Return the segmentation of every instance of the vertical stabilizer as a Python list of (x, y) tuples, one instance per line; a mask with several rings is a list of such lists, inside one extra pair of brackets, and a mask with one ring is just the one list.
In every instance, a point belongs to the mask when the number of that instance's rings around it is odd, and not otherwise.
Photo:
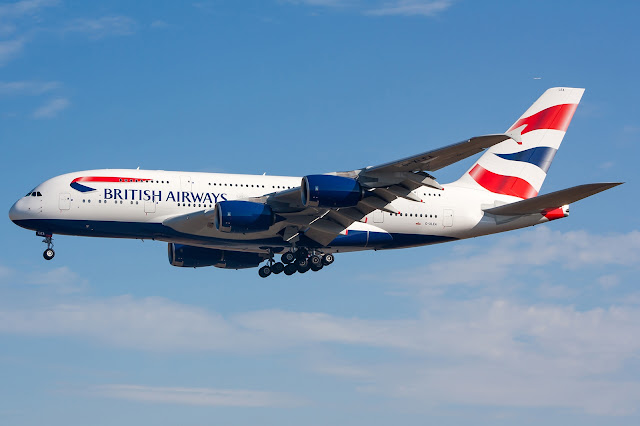
[(461, 178), (451, 185), (463, 186), (524, 199), (537, 196), (553, 159), (560, 145), (579, 102), (585, 89), (558, 87), (549, 89), (505, 132), (513, 138), (489, 148), (480, 158)]

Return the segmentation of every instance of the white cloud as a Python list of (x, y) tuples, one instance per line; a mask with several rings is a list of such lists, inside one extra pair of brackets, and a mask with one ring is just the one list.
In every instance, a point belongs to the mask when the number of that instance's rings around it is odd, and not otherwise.
[(61, 83), (56, 81), (48, 81), (44, 82), (38, 81), (14, 81), (6, 82), (0, 81), (0, 95), (41, 95), (48, 92), (53, 91), (61, 87)]
[[(361, 362), (356, 365), (341, 361), (314, 362), (310, 369), (322, 373), (368, 383), (364, 390), (401, 398), (443, 404), (480, 404), (500, 406), (525, 406), (568, 407), (599, 414), (623, 414), (631, 412), (640, 402), (640, 383), (620, 371), (637, 365), (640, 354), (640, 307), (612, 307), (580, 311), (570, 306), (521, 304), (499, 299), (480, 299), (458, 302), (440, 298), (412, 319), (372, 320), (334, 316), (321, 313), (290, 312), (277, 310), (249, 312), (227, 317), (196, 307), (157, 298), (137, 299), (127, 296), (104, 300), (21, 309), (0, 309), (0, 332), (5, 334), (71, 336), (96, 340), (104, 344), (150, 351), (188, 352), (193, 351), (244, 353), (251, 356), (266, 351), (291, 353), (292, 348), (325, 348), (329, 345), (357, 347), (371, 351), (381, 348), (395, 354), (384, 364)], [(219, 390), (174, 392), (170, 388), (122, 387), (103, 390), (119, 398), (210, 405), (219, 404), (229, 396)]]
[(610, 288), (615, 286), (619, 284), (620, 280), (620, 277), (615, 274), (607, 274), (599, 277), (598, 280), (599, 284), (605, 288)]
[(434, 16), (442, 12), (452, 6), (453, 2), (452, 0), (396, 0), (384, 2), (380, 7), (373, 8), (366, 11), (365, 14), (379, 16), (388, 16), (392, 15), (399, 16)]
[(150, 25), (151, 28), (158, 29), (162, 29), (169, 28), (170, 26), (168, 23), (162, 20), (154, 20)]
[(0, 318), (7, 321), (0, 325), (0, 331), (9, 333), (43, 335), (77, 336), (97, 340), (110, 345), (156, 351), (196, 351), (227, 350), (231, 348), (241, 350), (255, 346), (244, 330), (237, 330), (219, 315), (196, 307), (178, 304), (159, 298), (150, 298), (136, 300), (128, 296), (80, 303), (59, 304), (42, 308), (0, 311)]
[(363, 14), (373, 16), (427, 16), (432, 17), (442, 12), (452, 6), (454, 0), (394, 0), (370, 2), (355, 0), (280, 0), (281, 3), (286, 3), (318, 7), (341, 8), (357, 10), (361, 11)]
[[(0, 4), (0, 36), (6, 37), (19, 31), (20, 26), (25, 17), (39, 18), (39, 13), (43, 8), (57, 4), (57, 0), (23, 0), (19, 2)], [(12, 40), (6, 40), (0, 41), (0, 67), (3, 66), (18, 55), (24, 49), (26, 42), (30, 37), (27, 35), (23, 34), (16, 37)]]
[(281, 2), (294, 4), (298, 4), (311, 6), (330, 7), (339, 7), (346, 6), (354, 4), (354, 0), (281, 0)]
[(22, 0), (17, 2), (0, 5), (0, 19), (16, 18), (31, 14), (35, 14), (45, 7), (53, 6), (59, 3), (58, 0)]
[(95, 19), (85, 18), (79, 18), (68, 23), (62, 30), (63, 33), (79, 33), (88, 35), (91, 39), (101, 39), (110, 36), (126, 36), (134, 34), (137, 26), (136, 22), (132, 18), (124, 16), (107, 16)]
[(56, 291), (60, 293), (73, 293), (85, 290), (87, 288), (88, 284), (87, 280), (80, 278), (77, 273), (74, 272), (67, 267), (61, 267), (46, 271), (32, 272), (26, 275), (23, 280), (25, 284), (42, 286), (55, 288)]
[[(555, 303), (527, 303), (510, 300), (503, 295), (456, 300), (438, 295), (431, 299), (415, 299), (422, 304), (418, 312), (395, 319), (368, 319), (315, 312), (296, 312), (273, 309), (223, 315), (196, 306), (181, 304), (162, 298), (137, 299), (130, 296), (19, 308), (12, 304), (0, 309), (0, 333), (33, 336), (56, 336), (85, 339), (105, 345), (144, 351), (230, 353), (257, 356), (264, 353), (315, 354), (306, 363), (308, 369), (353, 383), (357, 389), (403, 400), (413, 406), (459, 404), (507, 407), (549, 407), (568, 408), (601, 415), (629, 415), (640, 405), (640, 338), (640, 306), (623, 301), (616, 305), (580, 309), (556, 302), (570, 290), (552, 283), (540, 287)], [(508, 276), (522, 265), (530, 267), (526, 273), (571, 261), (570, 268), (580, 268), (624, 265), (633, 268), (638, 266), (638, 231), (615, 235), (595, 235), (583, 232), (559, 233), (543, 228), (498, 240), (493, 246), (483, 246), (483, 251), (496, 256), (498, 278)], [(154, 388), (126, 385), (101, 390), (116, 397), (161, 402), (216, 404), (228, 397), (224, 390), (174, 392), (174, 388)], [(482, 261), (491, 261), (472, 246), (461, 246), (457, 251), (461, 259), (452, 259), (451, 267), (462, 268), (464, 258), (471, 260), (464, 268), (487, 270)], [(594, 284), (623, 286), (622, 278), (617, 272), (593, 273)], [(342, 353), (357, 354), (357, 361), (318, 356), (323, 353)], [(455, 279), (451, 281), (433, 276), (443, 285), (461, 281), (459, 272), (454, 269)], [(519, 264), (502, 260), (501, 255), (517, 258)], [(478, 283), (488, 286), (491, 280), (483, 277)]]
[(634, 125), (625, 125), (622, 130), (623, 133), (627, 135), (634, 135), (640, 133), (640, 126)]
[(90, 393), (104, 397), (152, 403), (189, 405), (196, 406), (256, 407), (293, 406), (301, 405), (301, 400), (286, 394), (262, 391), (202, 388), (170, 387), (159, 387), (123, 384), (108, 385), (94, 386), (89, 389)]
[(70, 105), (70, 101), (66, 98), (58, 97), (60, 98), (55, 98), (47, 102), (43, 105), (34, 111), (33, 116), (35, 118), (52, 118), (56, 116)]
[(0, 36), (6, 37), (7, 36), (15, 32), (17, 27), (13, 24), (9, 23), (4, 23), (0, 22)]
[(25, 43), (24, 39), (15, 39), (13, 40), (0, 41), (0, 67), (3, 66), (10, 60), (17, 55), (23, 50)]
[(494, 246), (472, 246), (470, 242), (455, 248), (454, 255), (431, 263), (424, 267), (404, 272), (393, 272), (402, 281), (426, 287), (438, 287), (452, 285), (485, 285), (503, 281), (507, 278), (513, 279), (525, 277), (533, 268), (542, 271), (553, 265), (559, 265), (565, 269), (574, 270), (581, 268), (595, 268), (614, 265), (633, 267), (640, 265), (640, 232), (635, 230), (625, 234), (596, 235), (581, 231), (563, 232), (553, 231), (543, 226), (502, 237)]

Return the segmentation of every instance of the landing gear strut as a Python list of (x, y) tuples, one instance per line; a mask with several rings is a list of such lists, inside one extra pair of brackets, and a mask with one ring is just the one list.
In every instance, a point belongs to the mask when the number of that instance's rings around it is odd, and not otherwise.
[(48, 234), (43, 234), (45, 238), (42, 242), (43, 242), (47, 244), (47, 248), (43, 253), (43, 255), (44, 259), (49, 260), (53, 259), (55, 255), (55, 253), (52, 247), (53, 247), (53, 242), (52, 235)]

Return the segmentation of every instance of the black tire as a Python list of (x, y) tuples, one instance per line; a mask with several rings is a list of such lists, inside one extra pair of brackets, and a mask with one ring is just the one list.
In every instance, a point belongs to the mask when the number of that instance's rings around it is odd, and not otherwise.
[(55, 253), (53, 249), (49, 248), (43, 252), (43, 255), (44, 259), (49, 260), (53, 259), (55, 255)]
[(287, 264), (293, 263), (296, 258), (293, 252), (285, 252), (281, 257), (281, 259), (282, 263)]
[(268, 276), (271, 274), (271, 270), (269, 266), (267, 265), (266, 265), (259, 268), (259, 276), (263, 278), (269, 277)]
[(310, 267), (311, 270), (315, 272), (320, 271), (323, 267), (322, 263), (320, 263), (317, 265), (311, 264)]
[(318, 265), (322, 266), (322, 260), (319, 255), (314, 255), (309, 258), (309, 262), (312, 266), (318, 266)]
[(284, 271), (285, 267), (285, 265), (284, 264), (280, 262), (277, 262), (270, 266), (270, 268), (272, 273), (277, 274), (279, 274)]
[(307, 259), (301, 259), (303, 260), (298, 260), (296, 263), (297, 270), (299, 273), (303, 273), (307, 272), (310, 268), (311, 266)]
[(295, 263), (291, 263), (291, 264), (286, 265), (284, 269), (284, 273), (289, 276), (292, 275), (297, 272), (297, 267)]
[(333, 255), (330, 253), (326, 254), (322, 257), (322, 262), (324, 266), (327, 266), (333, 263), (335, 259)]
[(308, 257), (309, 253), (307, 249), (305, 248), (300, 248), (296, 251), (295, 255), (297, 260), (304, 259), (305, 259)]

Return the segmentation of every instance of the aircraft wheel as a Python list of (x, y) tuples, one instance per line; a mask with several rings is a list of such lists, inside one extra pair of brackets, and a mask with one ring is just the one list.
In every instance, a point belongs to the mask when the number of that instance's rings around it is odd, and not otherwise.
[(295, 260), (295, 256), (293, 252), (285, 252), (281, 257), (281, 259), (282, 263), (286, 264), (290, 264), (291, 263)]
[(322, 258), (322, 264), (325, 266), (327, 266), (333, 263), (335, 259), (333, 255), (329, 253), (327, 254), (325, 254)]
[(309, 262), (313, 268), (314, 265), (315, 266), (322, 266), (322, 260), (319, 255), (314, 255), (309, 258)]
[(320, 271), (323, 267), (322, 263), (318, 263), (320, 264), (310, 264), (310, 269), (315, 272)]
[(310, 268), (310, 264), (306, 258), (304, 258), (296, 261), (296, 265), (298, 273), (303, 273), (307, 272)]
[(279, 262), (277, 262), (270, 266), (270, 268), (272, 273), (277, 274), (279, 274), (284, 271), (285, 267), (283, 263)]
[(297, 272), (297, 267), (295, 263), (293, 263), (286, 265), (284, 268), (284, 273), (289, 276), (295, 274), (293, 273)]
[(307, 249), (305, 248), (300, 248), (296, 251), (295, 255), (298, 260), (307, 258), (309, 253)]
[(267, 265), (266, 265), (259, 268), (259, 276), (263, 278), (269, 277), (268, 276), (271, 274), (271, 270), (269, 266)]
[(44, 259), (49, 260), (53, 259), (55, 255), (55, 253), (53, 249), (49, 248), (43, 252), (43, 255)]

